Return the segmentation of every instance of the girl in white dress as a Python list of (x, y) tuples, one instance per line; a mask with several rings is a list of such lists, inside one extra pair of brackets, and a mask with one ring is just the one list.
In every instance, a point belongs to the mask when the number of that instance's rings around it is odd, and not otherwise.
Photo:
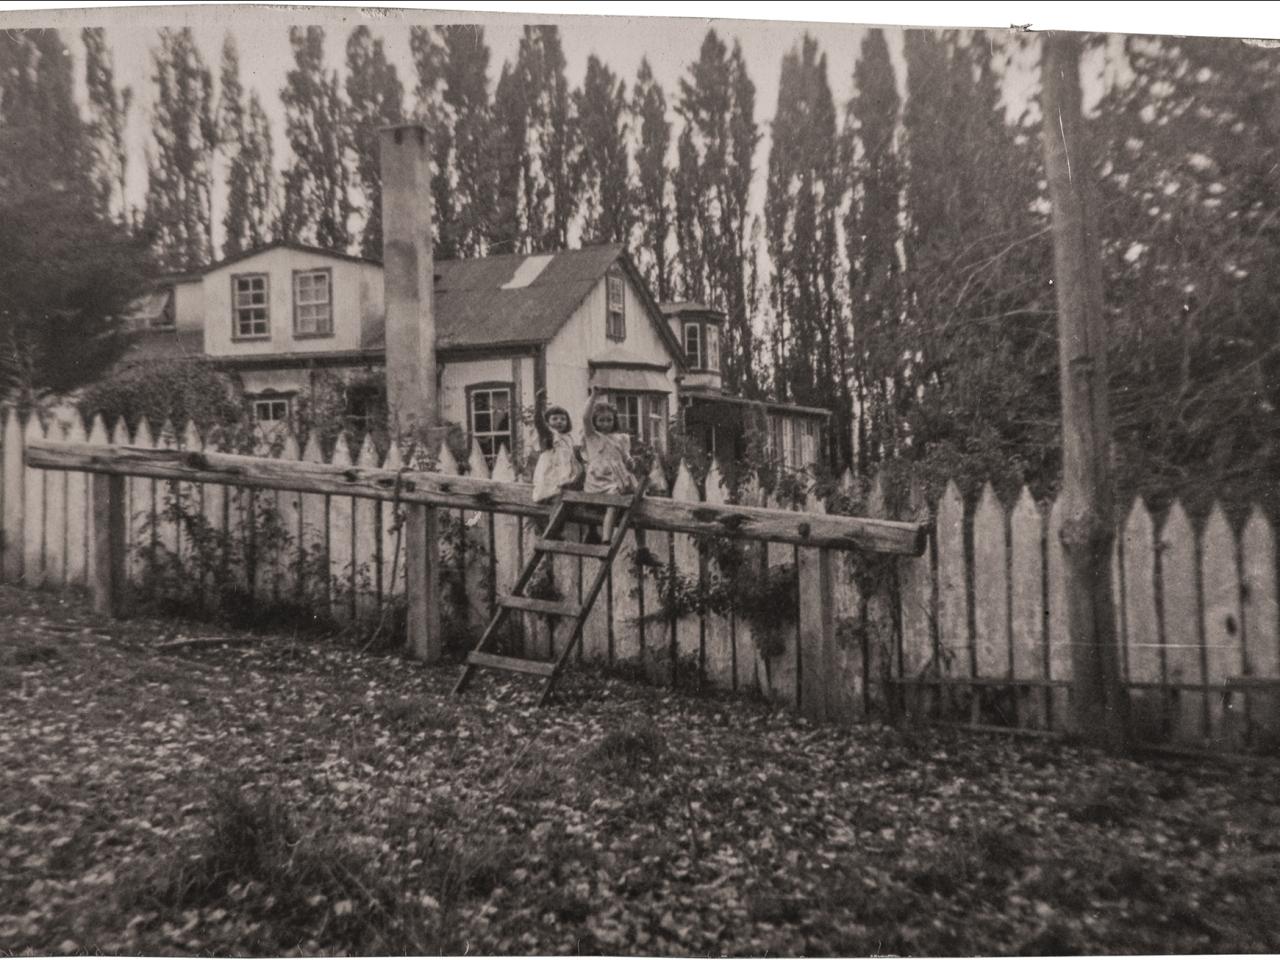
[[(630, 435), (618, 430), (618, 415), (615, 408), (593, 391), (584, 413), (583, 436), (583, 458), (586, 464), (584, 491), (617, 494), (630, 493), (636, 489), (636, 479), (633, 473)], [(610, 506), (606, 511), (603, 535), (604, 542), (610, 542), (616, 518), (616, 508)]]

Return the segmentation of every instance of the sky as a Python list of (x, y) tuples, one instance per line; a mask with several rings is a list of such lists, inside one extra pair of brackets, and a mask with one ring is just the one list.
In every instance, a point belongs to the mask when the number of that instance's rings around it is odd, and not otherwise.
[[(873, 4), (817, 6), (803, 3), (763, 5), (765, 14), (826, 18), (828, 22), (737, 19), (751, 8), (741, 4), (664, 4), (639, 7), (718, 12), (710, 17), (609, 16), (536, 12), (488, 13), (323, 6), (215, 5), (100, 7), (57, 11), (49, 9), (5, 13), (0, 0), (0, 24), (60, 26), (77, 61), (77, 80), (83, 88), (82, 47), (77, 36), (83, 26), (104, 26), (114, 54), (118, 85), (133, 87), (135, 104), (130, 116), (129, 200), (141, 206), (146, 186), (145, 152), (149, 130), (151, 54), (159, 27), (191, 26), (207, 63), (216, 76), (224, 35), (233, 32), (239, 49), (242, 83), (259, 94), (272, 122), (277, 166), (289, 163), (280, 93), (292, 61), (287, 37), (289, 25), (318, 23), (326, 27), (326, 57), (342, 73), (346, 37), (357, 25), (366, 24), (383, 40), (406, 89), (406, 107), (412, 108), (416, 78), (409, 50), (409, 26), (458, 22), (483, 24), (491, 53), (491, 91), (504, 61), (513, 60), (524, 23), (556, 23), (560, 28), (571, 87), (581, 84), (588, 55), (598, 54), (623, 80), (632, 81), (642, 57), (647, 57), (673, 104), (679, 79), (695, 59), (706, 30), (713, 27), (727, 40), (741, 42), (749, 73), (757, 88), (756, 119), (764, 136), (757, 152), (752, 206), (758, 212), (763, 209), (764, 175), (770, 146), (769, 120), (775, 113), (781, 58), (808, 31), (816, 36), (828, 59), (828, 77), (840, 111), (853, 93), (853, 68), (866, 27), (847, 22), (829, 22), (832, 17), (849, 17), (852, 10), (872, 22), (947, 23), (1011, 23), (1013, 14), (1030, 14), (1049, 4), (984, 4), (944, 7), (922, 4)], [(1021, 109), (1034, 87), (1034, 72), (1024, 68), (1015, 71), (1007, 92), (1011, 110)], [(453, 7), (596, 9), (602, 4), (532, 3), (454, 3)], [(1122, 29), (1174, 29), (1186, 21), (1171, 19), (1166, 8), (1159, 22), (1141, 20), (1114, 23)], [(887, 28), (890, 49), (902, 83), (901, 29)], [(1094, 12), (1092, 20), (1066, 22), (1067, 26), (1113, 26), (1114, 8), (1108, 9), (1109, 20)], [(1089, 77), (1101, 64), (1086, 68), (1086, 102), (1102, 88)], [(1228, 33), (1233, 23), (1228, 16), (1208, 27)]]

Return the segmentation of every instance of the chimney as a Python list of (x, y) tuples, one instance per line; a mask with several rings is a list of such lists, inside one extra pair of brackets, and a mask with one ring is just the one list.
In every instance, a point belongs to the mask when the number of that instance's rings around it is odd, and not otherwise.
[(404, 124), (381, 129), (381, 144), (384, 280), (384, 300), (386, 315), (386, 361), (388, 400), (392, 431), (430, 442), (437, 424), (437, 380), (433, 286), (432, 220), (428, 140), (425, 127), (420, 124)]

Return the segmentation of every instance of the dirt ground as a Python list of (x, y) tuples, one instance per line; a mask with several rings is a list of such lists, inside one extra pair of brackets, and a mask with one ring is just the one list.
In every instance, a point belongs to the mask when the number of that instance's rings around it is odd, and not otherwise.
[[(576, 671), (560, 704), (538, 711), (531, 687), (483, 680), (461, 700), (448, 695), (456, 670), (359, 652), (334, 638), (249, 634), (159, 620), (101, 621), (76, 600), (0, 586), (0, 953), (282, 954), (409, 953), (756, 955), (1179, 953), (1280, 951), (1280, 778), (1275, 767), (1118, 760), (1061, 744), (934, 731), (818, 728), (761, 704), (679, 695)], [(198, 635), (228, 637), (237, 642), (161, 650), (163, 642)]]

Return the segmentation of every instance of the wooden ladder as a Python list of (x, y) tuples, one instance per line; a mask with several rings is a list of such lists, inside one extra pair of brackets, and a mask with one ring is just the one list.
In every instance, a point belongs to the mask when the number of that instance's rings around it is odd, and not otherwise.
[[(564, 491), (554, 506), (542, 535), (535, 540), (533, 551), (512, 587), (512, 593), (496, 597), (497, 610), (474, 649), (468, 654), (467, 661), (453, 691), (455, 695), (464, 692), (478, 667), (543, 677), (544, 685), (538, 702), (539, 706), (546, 704), (570, 656), (580, 642), (585, 624), (631, 523), (635, 508), (643, 496), (647, 478), (642, 478), (635, 494), (613, 494)], [(539, 660), (505, 656), (489, 652), (503, 624), (513, 611), (536, 613), (571, 621), (573, 630), (555, 660)], [(579, 604), (570, 601), (538, 599), (524, 595), (541, 561), (556, 554), (600, 560), (596, 574)], [(564, 540), (562, 535), (573, 505), (619, 510), (609, 544), (590, 544)]]

